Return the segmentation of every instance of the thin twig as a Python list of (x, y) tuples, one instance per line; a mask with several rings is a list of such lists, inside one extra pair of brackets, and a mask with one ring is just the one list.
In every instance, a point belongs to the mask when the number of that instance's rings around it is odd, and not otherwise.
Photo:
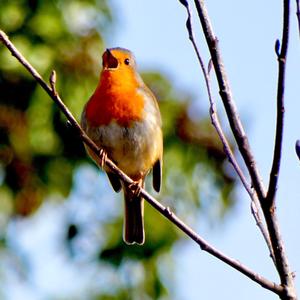
[(295, 150), (298, 158), (300, 161), (300, 140), (297, 140), (295, 144)]
[(196, 53), (197, 58), (201, 67), (205, 82), (209, 100), (210, 104), (210, 115), (211, 121), (216, 130), (219, 137), (223, 145), (224, 151), (227, 156), (229, 161), (238, 175), (242, 183), (250, 197), (251, 201), (251, 212), (255, 220), (257, 225), (261, 232), (270, 252), (270, 256), (275, 263), (275, 260), (271, 243), (270, 238), (264, 223), (263, 224), (260, 208), (260, 204), (256, 194), (253, 190), (248, 182), (237, 161), (232, 151), (229, 143), (222, 129), (217, 112), (215, 101), (212, 94), (209, 74), (212, 67), (212, 62), (210, 59), (207, 72), (194, 36), (191, 11), (188, 2), (179, 0), (185, 7), (188, 15), (186, 25), (190, 40)]
[(283, 24), (281, 46), (281, 50), (279, 51), (280, 44), (277, 39), (275, 48), (278, 62), (278, 73), (277, 96), (277, 113), (276, 130), (274, 152), (267, 195), (265, 200), (262, 204), (265, 212), (265, 216), (268, 227), (270, 233), (276, 260), (276, 264), (282, 285), (294, 290), (295, 293), (293, 277), (290, 270), (284, 248), (283, 241), (280, 235), (277, 218), (275, 212), (275, 201), (281, 162), (284, 121), (284, 99), (286, 64), (289, 36), (289, 27), (290, 5), (290, 0), (283, 0)]
[(57, 94), (56, 89), (56, 74), (55, 70), (52, 70), (49, 80), (50, 85), (52, 89), (52, 91), (55, 95)]
[(198, 14), (210, 53), (220, 90), (219, 92), (222, 99), (234, 137), (235, 137), (238, 147), (248, 169), (252, 182), (254, 188), (257, 194), (259, 199), (263, 199), (265, 196), (265, 191), (263, 183), (255, 162), (248, 140), (243, 127), (240, 121), (236, 106), (234, 101), (232, 95), (218, 45), (218, 40), (213, 31), (209, 17), (203, 0), (194, 0)]
[[(202, 250), (207, 252), (232, 267), (259, 284), (263, 287), (281, 296), (284, 291), (284, 289), (279, 285), (259, 275), (240, 263), (240, 262), (227, 256), (209, 244), (209, 243), (196, 233), (173, 213), (168, 207), (165, 207), (143, 189), (141, 189), (141, 196), (150, 204), (200, 246)], [(96, 155), (100, 155), (101, 149), (87, 136), (71, 113), (62, 101), (59, 95), (53, 91), (53, 89), (44, 81), (40, 75), (21, 54), (10, 41), (4, 32), (0, 30), (0, 40), (26, 69), (30, 72), (35, 79), (48, 94), (58, 106), (78, 133), (82, 140)], [(124, 173), (108, 158), (105, 161), (105, 165), (126, 184), (130, 184), (134, 182)]]
[(296, 0), (296, 13), (298, 25), (298, 29), (299, 37), (300, 39), (300, 1), (298, 0)]
[(288, 14), (288, 10), (285, 10), (283, 32), (281, 50), (279, 53), (280, 42), (276, 39), (276, 46), (275, 46), (277, 57), (279, 70), (278, 73), (277, 98), (277, 115), (276, 130), (274, 152), (273, 157), (273, 161), (271, 170), (268, 190), (266, 198), (267, 200), (267, 205), (272, 206), (274, 204), (278, 182), (280, 167), (282, 150), (282, 146), (284, 123), (284, 114), (285, 110), (284, 105), (284, 99), (285, 77), (285, 72), (287, 53), (288, 44), (289, 22), (288, 15), (286, 17), (286, 13)]

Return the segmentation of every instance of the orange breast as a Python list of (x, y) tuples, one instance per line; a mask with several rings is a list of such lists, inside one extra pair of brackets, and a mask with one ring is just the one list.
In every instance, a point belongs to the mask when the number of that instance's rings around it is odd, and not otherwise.
[(86, 108), (86, 116), (91, 126), (96, 126), (106, 125), (115, 120), (120, 126), (130, 126), (131, 121), (138, 121), (142, 119), (143, 115), (144, 103), (143, 96), (138, 93), (138, 84), (131, 75), (129, 78), (127, 74), (121, 74), (110, 72), (102, 72), (100, 81), (98, 87), (89, 101)]

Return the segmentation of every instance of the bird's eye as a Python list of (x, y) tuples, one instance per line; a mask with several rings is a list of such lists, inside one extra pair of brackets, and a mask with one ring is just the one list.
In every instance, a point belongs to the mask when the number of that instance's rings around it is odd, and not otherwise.
[(126, 58), (124, 61), (125, 64), (128, 65), (130, 64), (130, 62), (129, 58)]

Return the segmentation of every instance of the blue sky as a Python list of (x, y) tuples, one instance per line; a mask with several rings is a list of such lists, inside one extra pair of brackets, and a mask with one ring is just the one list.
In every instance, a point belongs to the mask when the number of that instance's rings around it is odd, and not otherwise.
[[(270, 0), (262, 1), (207, 1), (208, 9), (214, 29), (219, 41), (234, 97), (265, 183), (267, 183), (273, 154), (277, 76), (277, 64), (274, 48), (275, 40), (281, 37), (281, 3)], [(106, 39), (108, 47), (119, 46), (128, 48), (134, 52), (140, 69), (150, 69), (163, 71), (170, 78), (177, 89), (187, 91), (198, 100), (203, 113), (208, 112), (208, 103), (203, 78), (185, 28), (186, 15), (184, 7), (176, 0), (157, 0), (149, 1), (127, 0), (113, 0), (113, 10), (118, 19), (118, 24)], [(99, 181), (99, 172), (93, 170), (82, 170), (76, 182), (83, 187), (74, 191), (77, 197), (71, 196), (63, 212), (55, 204), (48, 202), (35, 217), (19, 223), (14, 223), (9, 230), (17, 237), (12, 241), (19, 244), (25, 253), (34, 253), (33, 265), (39, 266), (39, 261), (47, 262), (33, 274), (31, 287), (23, 285), (21, 280), (12, 278), (6, 286), (8, 299), (46, 299), (45, 294), (62, 295), (56, 274), (60, 274), (59, 281), (74, 283), (78, 275), (78, 270), (66, 266), (68, 259), (62, 251), (53, 261), (52, 256), (58, 253), (57, 244), (50, 243), (60, 235), (59, 229), (67, 213), (78, 211), (91, 217), (97, 218), (94, 212), (88, 211), (78, 199), (82, 194), (90, 192), (83, 189), (84, 182), (89, 182), (91, 191), (107, 189), (106, 195), (115, 196), (103, 180)], [(300, 138), (298, 127), (299, 98), (300, 43), (297, 32), (294, 2), (292, 14), (290, 44), (287, 68), (285, 130), (282, 165), (277, 201), (279, 219), (292, 269), (297, 274), (300, 269), (300, 243), (298, 238), (300, 225), (300, 166), (295, 154), (294, 147), (295, 141)], [(176, 246), (172, 254), (176, 258), (175, 273), (177, 289), (171, 292), (174, 300), (219, 299), (266, 299), (275, 299), (274, 295), (242, 275), (206, 253), (201, 251), (197, 245), (188, 239)], [(243, 188), (237, 188), (236, 193), (238, 204), (221, 225), (213, 228), (203, 219), (198, 219), (197, 232), (219, 249), (244, 263), (252, 269), (274, 281), (278, 280), (264, 243), (250, 213), (249, 200)], [(208, 62), (208, 52), (194, 12), (194, 22), (200, 51)], [(218, 97), (218, 89), (214, 91), (224, 128), (229, 132), (222, 105)], [(80, 272), (90, 279), (98, 272), (94, 269), (83, 269), (79, 261)], [(35, 253), (37, 245), (44, 245), (47, 250), (43, 253)], [(79, 298), (85, 283), (78, 284), (76, 292)], [(65, 285), (64, 294), (68, 295), (72, 287)], [(299, 275), (296, 280), (299, 291), (300, 280)], [(91, 201), (99, 201), (98, 197)], [(36, 239), (32, 239), (33, 231)], [(117, 213), (112, 210), (110, 214)]]

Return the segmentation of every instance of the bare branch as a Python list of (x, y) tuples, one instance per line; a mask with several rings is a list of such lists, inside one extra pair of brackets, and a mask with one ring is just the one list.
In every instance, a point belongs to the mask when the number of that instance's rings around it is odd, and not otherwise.
[(295, 144), (295, 150), (298, 158), (300, 161), (300, 140), (297, 140)]
[[(281, 296), (285, 291), (281, 286), (259, 275), (240, 263), (240, 262), (227, 256), (212, 246), (205, 240), (195, 232), (181, 220), (167, 207), (165, 207), (143, 189), (141, 189), (141, 194), (145, 200), (193, 240), (205, 251), (232, 267), (259, 284), (263, 287)], [(101, 150), (86, 134), (82, 129), (66, 106), (64, 104), (58, 94), (57, 95), (51, 86), (50, 88), (40, 75), (21, 54), (10, 41), (4, 32), (0, 30), (0, 40), (26, 69), (30, 72), (35, 79), (48, 94), (59, 107), (85, 144), (96, 154), (102, 159), (101, 154)], [(106, 166), (124, 182), (129, 185), (134, 182), (124, 173), (107, 157), (104, 162)]]
[(284, 124), (284, 101), (285, 79), (286, 62), (288, 46), (289, 35), (290, 1), (288, 0), (283, 0), (283, 24), (281, 45), (281, 49), (279, 52), (279, 44), (278, 40), (275, 47), (278, 61), (278, 74), (277, 97), (277, 113), (276, 130), (274, 151), (273, 160), (270, 176), (269, 185), (267, 195), (265, 200), (262, 204), (268, 229), (270, 234), (275, 256), (277, 269), (283, 286), (288, 287), (291, 291), (291, 295), (295, 292), (293, 276), (290, 270), (282, 239), (280, 233), (277, 218), (275, 212), (276, 209), (275, 204), (276, 193), (280, 168), (282, 149), (282, 144)]
[(192, 17), (189, 5), (187, 1), (183, 1), (179, 0), (186, 8), (188, 17), (187, 18), (186, 25), (190, 40), (196, 53), (197, 58), (199, 62), (203, 75), (205, 80), (208, 97), (210, 104), (210, 113), (211, 121), (216, 130), (219, 137), (223, 145), (224, 151), (227, 156), (229, 161), (238, 175), (242, 183), (249, 195), (251, 199), (251, 211), (253, 215), (257, 225), (260, 230), (267, 245), (270, 253), (270, 255), (275, 263), (275, 260), (271, 243), (266, 227), (262, 220), (260, 209), (260, 204), (257, 197), (256, 193), (252, 189), (240, 167), (232, 151), (228, 141), (222, 129), (219, 119), (215, 102), (212, 94), (210, 80), (210, 72), (212, 67), (213, 67), (211, 58), (208, 64), (208, 69), (206, 72), (205, 66), (198, 47), (195, 40), (194, 35), (192, 23)]
[[(270, 238), (276, 262), (275, 264), (281, 279), (281, 283), (285, 290), (285, 293), (282, 299), (296, 299), (296, 294), (294, 286), (292, 273), (289, 270), (287, 258), (284, 249), (282, 240), (279, 231), (275, 208), (266, 205), (266, 192), (259, 173), (245, 132), (239, 118), (235, 104), (233, 100), (230, 88), (216, 37), (214, 34), (208, 14), (203, 0), (194, 0), (197, 11), (208, 46), (219, 86), (220, 92), (232, 131), (251, 178), (253, 186), (257, 194), (262, 207)], [(286, 44), (286, 46), (282, 45), (282, 49), (287, 46), (288, 39), (289, 7), (289, 0), (284, 0), (284, 19), (282, 44)], [(275, 145), (276, 151), (280, 148), (282, 137), (280, 131), (280, 125), (276, 124), (278, 128), (276, 136), (277, 146)], [(270, 192), (277, 185), (277, 172), (272, 172), (272, 181), (276, 183), (272, 183)], [(274, 170), (276, 171), (280, 162), (277, 160), (274, 165)], [(281, 57), (280, 62), (280, 66), (284, 65), (285, 58)], [(284, 92), (284, 84), (282, 88), (278, 88), (278, 93)], [(278, 155), (277, 151), (275, 156), (280, 159), (281, 150)], [(281, 50), (281, 54), (286, 53)]]
[(296, 13), (298, 24), (299, 37), (300, 39), (300, 1), (298, 0), (296, 0)]
[[(210, 104), (210, 113), (211, 121), (217, 132), (223, 145), (226, 154), (230, 162), (233, 166), (235, 170), (240, 178), (242, 183), (252, 199), (253, 192), (250, 185), (248, 183), (246, 178), (238, 164), (233, 153), (231, 149), (228, 141), (222, 129), (217, 112), (217, 109), (212, 95), (209, 75), (206, 69), (195, 40), (193, 32), (191, 18), (191, 14), (189, 6), (187, 1), (178, 0), (185, 6), (188, 16), (186, 24), (187, 29), (189, 34), (189, 38), (193, 46), (197, 56), (197, 58), (200, 64), (202, 72), (204, 76)], [(211, 59), (208, 66), (209, 72), (211, 68)]]
[(56, 88), (56, 74), (55, 70), (52, 70), (49, 80), (50, 85), (54, 94), (57, 95)]
[(275, 51), (277, 55), (279, 72), (278, 70), (277, 100), (277, 114), (276, 131), (274, 151), (272, 169), (271, 169), (269, 185), (266, 200), (267, 198), (267, 205), (271, 206), (274, 204), (277, 187), (280, 167), (282, 148), (283, 131), (284, 125), (284, 114), (285, 110), (284, 105), (285, 74), (287, 53), (288, 46), (289, 24), (289, 5), (288, 1), (285, 1), (284, 17), (283, 24), (283, 32), (281, 46), (281, 51), (279, 40), (276, 40), (275, 47)]
[(222, 99), (234, 137), (235, 137), (238, 147), (248, 169), (252, 182), (254, 188), (257, 194), (259, 199), (263, 199), (265, 196), (265, 191), (263, 183), (250, 148), (249, 142), (239, 118), (235, 103), (233, 99), (224, 66), (221, 56), (218, 44), (218, 40), (213, 31), (209, 17), (203, 0), (194, 0), (198, 14), (211, 56), (220, 90), (219, 92)]

